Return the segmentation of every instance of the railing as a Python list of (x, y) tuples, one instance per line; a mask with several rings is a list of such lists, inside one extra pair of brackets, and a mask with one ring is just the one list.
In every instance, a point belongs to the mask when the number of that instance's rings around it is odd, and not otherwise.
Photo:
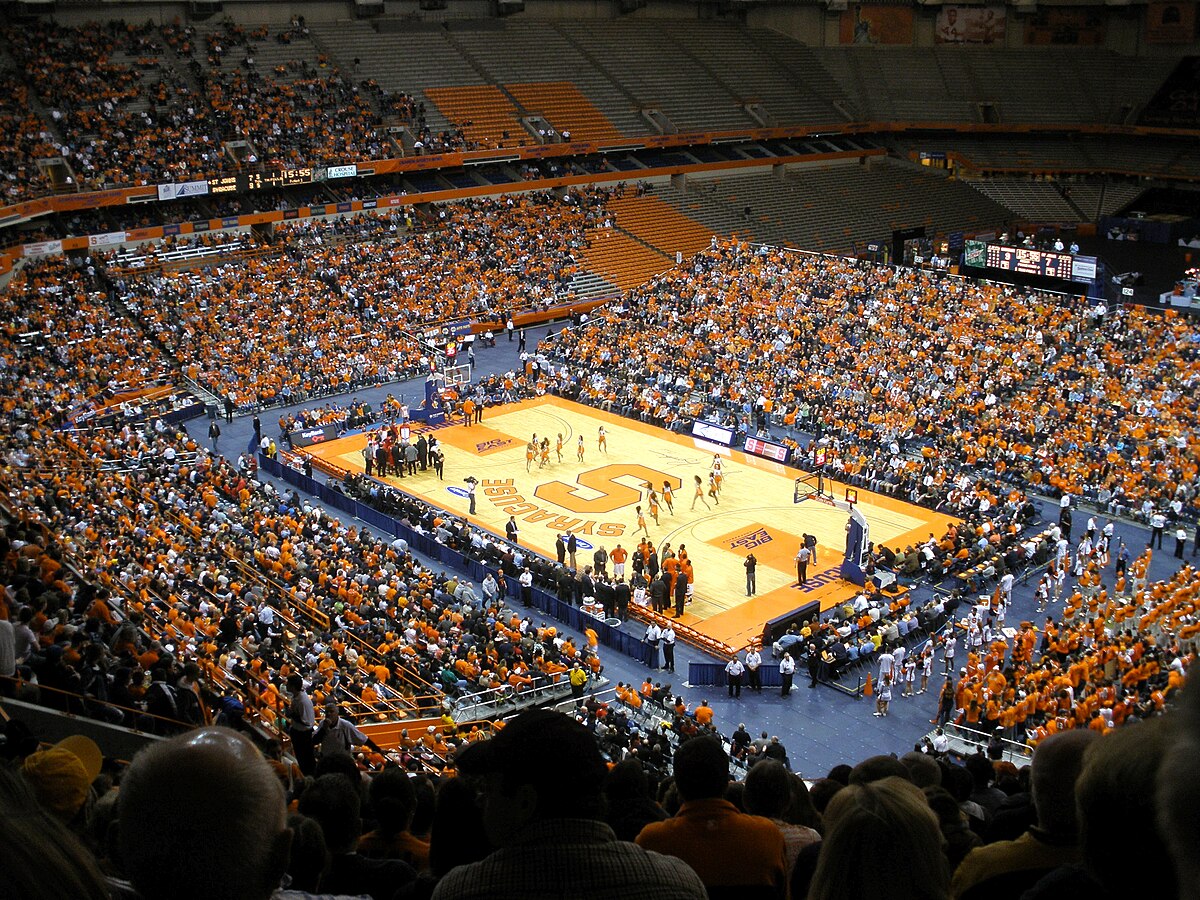
[[(992, 736), (979, 730), (948, 722), (942, 728), (945, 735), (951, 738), (951, 746), (950, 751), (963, 756), (972, 754), (977, 751), (986, 751)], [(1026, 743), (1003, 738), (1002, 742), (1004, 759), (1017, 765), (1029, 764), (1033, 754), (1033, 748)], [(932, 740), (936, 732), (931, 732), (927, 737)]]
[[(12, 691), (4, 695), (17, 700), (26, 700), (51, 711), (86, 718), (124, 728), (137, 734), (158, 734), (171, 733), (192, 729), (196, 724), (150, 713), (142, 709), (101, 700), (86, 694), (49, 686), (17, 676), (0, 676), (0, 683), (12, 686)], [(62, 707), (41, 702), (41, 694), (49, 694), (62, 699)], [(121, 715), (118, 721), (90, 713), (98, 710), (111, 710)], [(161, 726), (162, 731), (143, 727), (148, 724)], [(29, 700), (30, 692), (35, 692), (39, 695), (37, 700)]]
[(455, 713), (475, 719), (496, 717), (507, 711), (514, 712), (525, 707), (538, 705), (551, 700), (558, 701), (571, 694), (571, 686), (564, 671), (559, 682), (517, 690), (508, 685), (468, 695), (455, 701), (453, 707)]

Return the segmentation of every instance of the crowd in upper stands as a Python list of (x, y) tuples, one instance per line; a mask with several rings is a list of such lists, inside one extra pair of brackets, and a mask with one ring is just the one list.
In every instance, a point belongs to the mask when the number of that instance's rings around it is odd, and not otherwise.
[[(282, 28), (247, 28), (229, 21), (208, 32), (189, 25), (138, 25), (117, 21), (68, 27), (47, 20), (4, 28), (0, 33), (18, 68), (0, 72), (4, 98), (0, 120), (4, 124), (0, 155), (6, 201), (48, 194), (51, 187), (36, 165), (36, 159), (63, 157), (72, 174), (61, 179), (67, 190), (197, 179), (245, 166), (270, 168), (398, 157), (405, 151), (385, 130), (384, 123), (408, 126), (419, 152), (440, 152), (467, 147), (459, 129), (433, 133), (425, 123), (425, 106), (406, 93), (384, 90), (372, 79), (344, 73), (315, 48), (301, 18)], [(255, 58), (256, 46), (269, 42), (296, 48), (295, 57), (281, 63), (259, 65)]]

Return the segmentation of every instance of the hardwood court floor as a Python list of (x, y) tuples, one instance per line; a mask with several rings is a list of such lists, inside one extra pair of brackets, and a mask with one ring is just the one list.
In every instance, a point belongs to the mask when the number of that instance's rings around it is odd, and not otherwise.
[[(618, 543), (631, 552), (641, 539), (635, 509), (641, 503), (653, 545), (685, 546), (696, 573), (695, 599), (686, 611), (682, 622), (736, 648), (758, 636), (765, 621), (818, 598), (824, 609), (852, 595), (855, 589), (838, 576), (845, 541), (846, 512), (817, 501), (792, 502), (796, 469), (555, 397), (544, 397), (486, 410), (484, 422), (467, 427), (460, 422), (435, 430), (446, 455), (445, 480), (440, 483), (432, 470), (403, 479), (388, 477), (386, 482), (502, 536), (510, 514), (516, 517), (520, 543), (553, 559), (556, 535), (569, 530), (578, 535), (578, 566), (591, 565), (594, 548), (604, 546), (610, 553)], [(943, 532), (951, 518), (895, 499), (859, 490), (859, 508), (869, 522), (872, 541), (904, 545)], [(365, 436), (357, 435), (310, 447), (310, 451), (350, 471), (362, 471)], [(718, 504), (693, 502), (693, 476), (700, 475), (705, 486), (715, 453), (722, 455), (724, 482)], [(819, 549), (804, 589), (797, 587), (795, 556), (802, 533), (816, 535)], [(662, 505), (657, 525), (649, 514), (644, 485), (649, 480), (660, 493), (665, 480), (675, 489), (674, 513)], [(551, 439), (550, 463), (526, 468), (526, 445), (534, 434)], [(758, 560), (756, 597), (746, 597), (743, 559), (752, 550)], [(470, 517), (465, 477), (478, 478), (476, 515)], [(599, 426), (607, 430), (607, 453), (598, 448)], [(584, 462), (577, 461), (578, 436), (584, 436)], [(558, 462), (555, 446), (559, 433), (563, 438), (562, 463)], [(844, 488), (834, 485), (835, 496), (842, 497)]]

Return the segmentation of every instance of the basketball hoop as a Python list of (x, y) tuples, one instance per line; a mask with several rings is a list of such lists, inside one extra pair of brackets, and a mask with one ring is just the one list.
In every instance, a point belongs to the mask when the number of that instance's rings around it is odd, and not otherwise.
[(832, 493), (826, 489), (826, 481), (822, 473), (818, 471), (800, 477), (795, 480), (794, 493), (794, 503), (798, 504), (806, 500), (814, 500), (832, 505), (836, 502)]
[(470, 364), (462, 364), (464, 365), (449, 366), (445, 367), (437, 376), (443, 380), (446, 387), (456, 386), (469, 383), (471, 379), (471, 368)]

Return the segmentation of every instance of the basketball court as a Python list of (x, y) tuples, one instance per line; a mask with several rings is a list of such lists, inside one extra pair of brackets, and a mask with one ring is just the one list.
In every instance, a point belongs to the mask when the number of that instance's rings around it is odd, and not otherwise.
[[(558, 398), (544, 397), (487, 409), (482, 423), (467, 426), (459, 419), (434, 431), (446, 456), (443, 481), (430, 469), (413, 477), (384, 479), (387, 483), (503, 537), (510, 514), (516, 518), (520, 544), (554, 559), (556, 535), (569, 531), (577, 534), (579, 568), (591, 564), (594, 550), (602, 545), (609, 553), (619, 544), (632, 553), (645, 534), (638, 530), (637, 505), (641, 506), (654, 547), (685, 548), (695, 571), (695, 600), (686, 608), (683, 623), (733, 647), (742, 647), (761, 633), (763, 622), (817, 599), (825, 609), (853, 595), (857, 589), (839, 578), (848, 512), (818, 499), (794, 503), (797, 469)], [(857, 508), (868, 520), (872, 541), (903, 545), (942, 534), (953, 518), (860, 489)], [(344, 469), (362, 472), (365, 434), (312, 445), (307, 451)], [(724, 483), (717, 502), (706, 496), (693, 504), (694, 476), (700, 476), (706, 491), (715, 453), (721, 456)], [(817, 536), (816, 563), (809, 566), (807, 585), (798, 588), (795, 558), (803, 533)], [(664, 481), (674, 489), (674, 513), (662, 503), (657, 524), (648, 511), (646, 482), (653, 483), (661, 499)], [(550, 438), (549, 462), (543, 467), (537, 457), (527, 469), (526, 448), (533, 436)], [(757, 557), (757, 595), (747, 598), (743, 561), (750, 551)], [(476, 513), (470, 516), (467, 477), (477, 478)], [(597, 447), (601, 425), (606, 431), (607, 453)], [(825, 486), (841, 499), (845, 488), (828, 481)], [(584, 437), (584, 460), (577, 460), (579, 436)], [(562, 462), (555, 450), (560, 434), (563, 442)]]

